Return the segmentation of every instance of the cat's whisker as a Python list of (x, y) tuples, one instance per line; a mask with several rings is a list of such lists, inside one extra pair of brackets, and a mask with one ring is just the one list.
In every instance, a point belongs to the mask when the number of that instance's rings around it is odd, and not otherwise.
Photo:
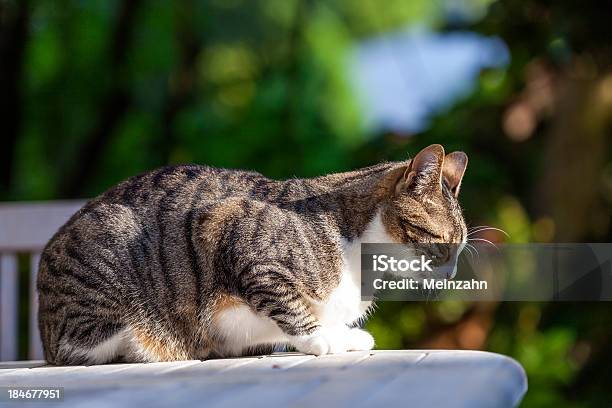
[(481, 228), (488, 227), (486, 226), (476, 226), (474, 227), (469, 227), (467, 228), (468, 236), (472, 234), (477, 230)]
[(502, 229), (494, 227), (484, 226), (480, 226), (478, 227), (474, 227), (474, 229), (470, 230), (467, 235), (468, 237), (477, 233), (488, 230), (492, 230), (497, 231), (503, 233), (506, 237), (510, 238), (510, 236), (507, 232)]
[(492, 246), (498, 251), (500, 251), (497, 245), (494, 244), (494, 243), (489, 240), (482, 238), (470, 238), (470, 241), (481, 241), (487, 243)]
[(470, 248), (469, 244), (466, 243), (465, 249), (467, 250), (473, 260), (474, 257), (474, 253), (473, 253), (471, 248)]
[(477, 257), (480, 257), (480, 255), (477, 248), (476, 247), (476, 246), (468, 242), (466, 242), (466, 247), (468, 247), (472, 249), (476, 252)]

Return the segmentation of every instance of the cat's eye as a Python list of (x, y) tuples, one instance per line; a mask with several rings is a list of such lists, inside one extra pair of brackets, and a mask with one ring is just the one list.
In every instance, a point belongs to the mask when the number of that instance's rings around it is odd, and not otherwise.
[(400, 219), (400, 223), (403, 229), (408, 229), (415, 230), (419, 232), (427, 235), (432, 238), (439, 239), (443, 239), (443, 236), (428, 229), (417, 225), (403, 219)]

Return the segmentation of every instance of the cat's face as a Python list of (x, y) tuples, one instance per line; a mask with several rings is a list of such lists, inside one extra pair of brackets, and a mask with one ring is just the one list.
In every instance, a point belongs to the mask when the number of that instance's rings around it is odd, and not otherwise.
[(383, 222), (389, 234), (398, 242), (411, 245), (417, 245), (420, 249), (436, 259), (435, 264), (451, 264), (452, 273), (446, 273), (449, 277), (454, 274), (457, 257), (467, 239), (467, 230), (458, 199), (458, 195), (463, 175), (467, 165), (467, 156), (462, 152), (455, 152), (445, 155), (442, 145), (431, 145), (418, 153), (395, 182), (394, 190), (383, 211)]

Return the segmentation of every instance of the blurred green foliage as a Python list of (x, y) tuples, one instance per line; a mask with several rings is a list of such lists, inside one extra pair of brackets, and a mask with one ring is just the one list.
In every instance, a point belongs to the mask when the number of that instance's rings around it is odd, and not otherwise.
[[(0, 200), (31, 200), (91, 197), (131, 175), (169, 163), (190, 162), (257, 170), (270, 177), (305, 177), (351, 169), (386, 160), (402, 160), (429, 143), (441, 143), (449, 150), (466, 150), (471, 160), (462, 189), (462, 200), (470, 225), (492, 225), (507, 230), (511, 242), (548, 241), (607, 241), (611, 240), (612, 168), (610, 145), (612, 90), (609, 6), (595, 1), (579, 2), (466, 0), (462, 1), (393, 0), (384, 2), (339, 0), (321, 1), (273, 0), (150, 1), (0, 0), (1, 46), (0, 51), (3, 145)], [(368, 325), (380, 348), (433, 347), (482, 348), (514, 356), (525, 367), (531, 384), (524, 406), (610, 406), (612, 312), (608, 304), (469, 304), (453, 302), (432, 302), (424, 304), (382, 303)], [(347, 74), (350, 53), (358, 42), (413, 25), (436, 31), (469, 30), (503, 38), (512, 56), (507, 68), (483, 71), (473, 92), (433, 119), (428, 130), (416, 135), (375, 132), (364, 125), (363, 112)], [(461, 9), (462, 19), (451, 19), (449, 11)], [(570, 199), (577, 189), (580, 199)]]

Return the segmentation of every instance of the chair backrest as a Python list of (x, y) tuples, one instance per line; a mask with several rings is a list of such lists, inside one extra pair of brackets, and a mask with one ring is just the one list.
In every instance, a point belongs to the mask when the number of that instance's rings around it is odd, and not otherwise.
[(59, 201), (55, 202), (23, 203), (0, 203), (0, 361), (16, 360), (18, 356), (18, 326), (19, 306), (24, 303), (19, 301), (19, 286), (18, 259), (17, 254), (27, 254), (29, 266), (28, 311), (28, 355), (30, 359), (41, 359), (43, 355), (38, 328), (37, 317), (38, 306), (37, 301), (36, 282), (40, 253), (47, 242), (58, 229), (62, 225), (77, 211), (84, 205), (84, 201)]

